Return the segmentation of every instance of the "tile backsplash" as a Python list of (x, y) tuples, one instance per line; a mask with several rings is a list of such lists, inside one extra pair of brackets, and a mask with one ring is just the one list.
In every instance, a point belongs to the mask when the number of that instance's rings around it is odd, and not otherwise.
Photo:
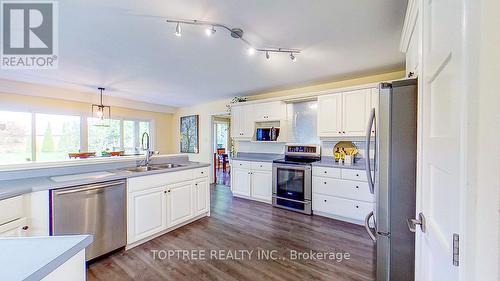
[[(334, 146), (340, 141), (323, 141), (321, 142), (322, 152), (322, 156), (333, 156), (333, 152)], [(365, 145), (365, 141), (352, 141), (353, 144), (357, 147), (359, 151), (358, 155), (356, 155), (356, 159), (362, 159), (366, 157)], [(371, 148), (369, 154), (371, 159), (374, 155), (374, 143), (373, 140), (369, 148)]]

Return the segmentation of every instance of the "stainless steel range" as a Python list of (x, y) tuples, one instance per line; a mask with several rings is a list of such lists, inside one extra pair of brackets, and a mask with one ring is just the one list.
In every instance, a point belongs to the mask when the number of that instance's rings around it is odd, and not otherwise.
[(272, 200), (273, 206), (307, 214), (312, 214), (311, 200), (312, 194), (312, 167), (311, 163), (321, 160), (320, 145), (314, 145), (290, 144), (285, 146), (285, 158), (273, 161), (273, 196)]

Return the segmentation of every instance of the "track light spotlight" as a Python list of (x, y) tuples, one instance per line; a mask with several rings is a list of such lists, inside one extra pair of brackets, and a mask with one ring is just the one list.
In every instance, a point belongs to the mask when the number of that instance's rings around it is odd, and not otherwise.
[(216, 31), (213, 25), (211, 28), (207, 28), (205, 31), (205, 32), (207, 36), (212, 36), (210, 35), (215, 34)]
[(181, 37), (182, 33), (181, 35), (181, 27), (179, 21), (176, 26), (175, 34), (177, 37)]
[(296, 62), (297, 59), (296, 58), (293, 53), (292, 51), (290, 54), (290, 60), (291, 58), (292, 62)]
[(269, 62), (270, 58), (270, 55), (268, 51), (266, 51), (266, 55), (264, 56), (266, 56), (266, 60), (268, 60)]
[(249, 47), (248, 50), (248, 54), (251, 55), (255, 54), (255, 50), (256, 52), (255, 48), (251, 47)]

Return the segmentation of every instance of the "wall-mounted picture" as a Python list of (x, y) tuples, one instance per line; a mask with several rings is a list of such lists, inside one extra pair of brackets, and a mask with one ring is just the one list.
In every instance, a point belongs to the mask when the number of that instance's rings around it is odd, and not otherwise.
[(181, 138), (180, 143), (180, 153), (199, 153), (199, 115), (192, 115), (190, 116), (184, 116), (180, 118), (180, 134)]

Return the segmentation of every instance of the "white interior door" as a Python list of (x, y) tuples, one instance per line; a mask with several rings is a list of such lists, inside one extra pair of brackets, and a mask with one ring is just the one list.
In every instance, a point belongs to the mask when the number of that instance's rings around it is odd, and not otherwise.
[(417, 192), (417, 213), (422, 212), (426, 219), (426, 232), (417, 227), (416, 254), (416, 280), (460, 280), (458, 266), (453, 264), (453, 234), (460, 234), (461, 225), (460, 214), (460, 194), (464, 187), (463, 180), (464, 144), (461, 133), (465, 121), (462, 113), (464, 92), (463, 78), (464, 68), (462, 49), (463, 30), (461, 16), (463, 11), (462, 4), (452, 0), (423, 0), (422, 4), (423, 18), (423, 72), (421, 84), (421, 109), (422, 113), (419, 123), (421, 127), (420, 183)]

